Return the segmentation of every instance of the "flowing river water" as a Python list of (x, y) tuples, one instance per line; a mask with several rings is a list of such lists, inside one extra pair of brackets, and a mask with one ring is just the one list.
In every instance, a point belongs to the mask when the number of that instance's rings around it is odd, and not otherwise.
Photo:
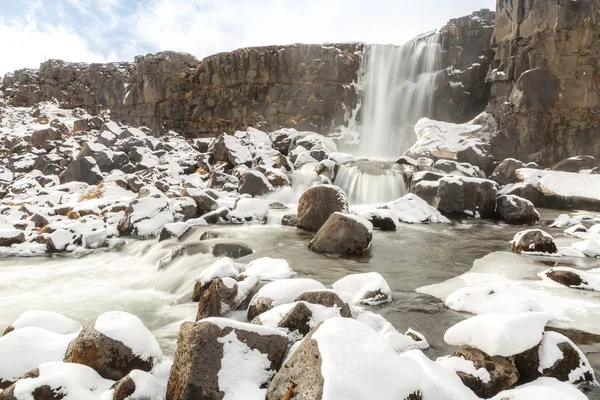
[[(426, 352), (432, 357), (447, 354), (454, 350), (443, 342), (445, 329), (470, 315), (449, 310), (436, 298), (414, 292), (418, 287), (443, 282), (471, 269), (473, 262), (491, 252), (508, 250), (510, 240), (522, 227), (478, 220), (467, 220), (451, 224), (423, 225), (404, 225), (395, 232), (375, 232), (371, 248), (364, 256), (351, 258), (328, 256), (308, 251), (307, 244), (312, 235), (293, 228), (280, 226), (276, 215), (268, 225), (202, 227), (182, 243), (130, 240), (122, 251), (113, 252), (98, 251), (79, 258), (64, 256), (41, 258), (13, 258), (0, 260), (0, 329), (7, 326), (26, 310), (32, 309), (56, 311), (81, 322), (85, 322), (108, 310), (123, 310), (139, 316), (158, 338), (165, 354), (171, 357), (175, 349), (179, 325), (184, 321), (194, 321), (197, 305), (187, 301), (197, 275), (217, 259), (208, 252), (211, 244), (222, 241), (246, 242), (255, 253), (237, 260), (244, 263), (256, 258), (267, 256), (286, 259), (299, 277), (311, 277), (328, 285), (348, 274), (371, 271), (379, 272), (388, 282), (393, 292), (393, 302), (372, 309), (384, 316), (401, 331), (411, 328), (424, 333), (432, 347)], [(600, 373), (600, 338), (594, 335), (572, 332), (566, 332), (586, 352), (597, 373)], [(194, 253), (177, 259), (161, 271), (158, 267), (159, 262), (176, 245), (193, 245)], [(218, 233), (221, 237), (200, 241), (201, 234), (207, 230)], [(558, 211), (542, 210), (542, 218), (549, 221), (558, 215)]]

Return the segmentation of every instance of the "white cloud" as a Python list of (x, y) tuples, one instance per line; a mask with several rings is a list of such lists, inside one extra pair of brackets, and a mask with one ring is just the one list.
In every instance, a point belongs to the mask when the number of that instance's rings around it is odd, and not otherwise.
[(0, 41), (0, 74), (3, 75), (7, 72), (26, 67), (31, 68), (37, 68), (41, 62), (52, 58), (70, 61), (104, 62), (117, 57), (114, 53), (110, 55), (105, 55), (90, 50), (86, 40), (64, 25), (53, 26), (47, 25), (40, 26), (33, 18), (17, 19), (19, 18), (6, 19), (0, 16), (0, 37), (6, 39)]
[(360, 41), (370, 43), (402, 43), (423, 32), (441, 27), (449, 18), (464, 15), (475, 9), (492, 6), (495, 0), (457, 0), (453, 1), (427, 0), (413, 1), (401, 0), (132, 0), (45, 0), (24, 0), (20, 16), (0, 17), (0, 37), (9, 39), (0, 41), (0, 73), (24, 67), (36, 67), (46, 59), (57, 58), (73, 61), (98, 62), (116, 60), (132, 60), (135, 55), (164, 50), (186, 51), (200, 57), (241, 47), (280, 44)]

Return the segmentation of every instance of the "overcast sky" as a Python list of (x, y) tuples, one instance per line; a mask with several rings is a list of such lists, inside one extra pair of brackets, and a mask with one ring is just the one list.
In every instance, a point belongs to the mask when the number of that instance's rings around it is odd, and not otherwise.
[(401, 44), (421, 33), (442, 27), (451, 18), (469, 14), (476, 9), (495, 7), (495, 0), (164, 0), (0, 0), (0, 74), (24, 67), (38, 67), (45, 59), (56, 58), (71, 61), (97, 62), (123, 60), (132, 60), (135, 55), (167, 50), (190, 52), (199, 58), (212, 54), (242, 47), (273, 44), (339, 42), (358, 41), (370, 43), (388, 43)]

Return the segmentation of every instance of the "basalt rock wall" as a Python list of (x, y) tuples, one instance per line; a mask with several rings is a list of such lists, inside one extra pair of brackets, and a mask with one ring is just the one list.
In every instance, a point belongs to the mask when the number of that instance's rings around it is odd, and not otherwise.
[(357, 80), (362, 44), (299, 45), (247, 48), (211, 56), (200, 61), (189, 54), (166, 52), (136, 57), (133, 63), (83, 64), (51, 60), (42, 64), (39, 70), (24, 69), (5, 76), (1, 89), (12, 104), (18, 106), (31, 106), (40, 101), (55, 98), (67, 108), (83, 107), (92, 113), (109, 108), (113, 119), (132, 125), (143, 125), (158, 129), (172, 129), (193, 137), (211, 136), (252, 126), (268, 130), (286, 127), (328, 133), (345, 122), (357, 103), (357, 95), (353, 83)]
[(528, 161), (535, 161), (547, 166), (562, 159), (579, 154), (600, 155), (600, 1), (594, 0), (498, 0), (492, 48), (496, 55), (488, 76), (491, 86), (490, 100), (487, 110), (495, 116), (499, 124), (499, 131), (492, 143), (495, 158), (515, 157)]

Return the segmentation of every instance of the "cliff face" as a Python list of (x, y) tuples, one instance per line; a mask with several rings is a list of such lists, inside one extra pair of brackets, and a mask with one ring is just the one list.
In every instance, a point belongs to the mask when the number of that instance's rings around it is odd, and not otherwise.
[(498, 0), (492, 48), (495, 52), (495, 60), (487, 78), (493, 83), (488, 109), (496, 118), (499, 124), (499, 131), (492, 143), (496, 158), (514, 157), (547, 165), (569, 156), (580, 154), (600, 155), (600, 31), (599, 0)]
[(489, 97), (490, 85), (485, 79), (490, 65), (494, 57), (490, 47), (491, 40), (494, 28), (495, 12), (487, 9), (483, 9), (466, 16), (450, 20), (447, 25), (440, 29), (442, 52), (442, 62), (444, 69), (436, 76), (436, 87), (434, 95), (434, 111), (433, 118), (438, 120), (461, 123), (472, 119), (485, 109)]
[(297, 45), (250, 48), (210, 56), (201, 61), (188, 54), (168, 52), (136, 57), (134, 63), (86, 64), (69, 63), (53, 60), (43, 63), (39, 70), (18, 70), (14, 75), (5, 77), (3, 84), (5, 94), (15, 106), (28, 106), (54, 97), (67, 108), (81, 107), (93, 112), (106, 108), (110, 109), (113, 119), (129, 124), (176, 130), (193, 137), (211, 136), (252, 126), (271, 131), (283, 126), (326, 133), (343, 124), (347, 116), (357, 104), (357, 97), (352, 83), (356, 81), (360, 63), (361, 44), (330, 45)]

